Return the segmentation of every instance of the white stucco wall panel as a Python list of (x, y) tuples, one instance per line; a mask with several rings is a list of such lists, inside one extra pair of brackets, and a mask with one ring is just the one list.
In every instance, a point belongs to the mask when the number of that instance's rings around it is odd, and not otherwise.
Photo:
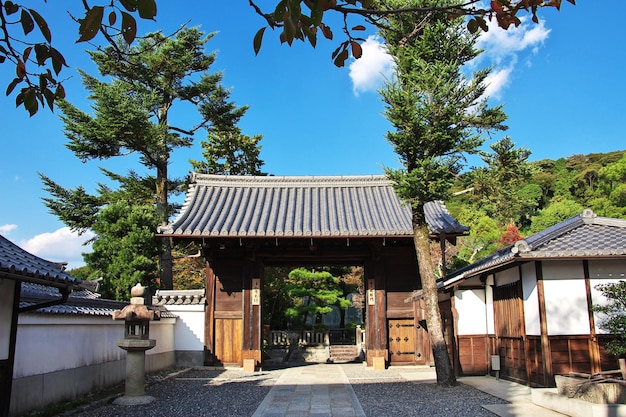
[(458, 315), (457, 329), (459, 335), (464, 335), (487, 334), (487, 319), (485, 299), (485, 290), (465, 290), (455, 291), (455, 305)]
[(495, 274), (495, 286), (501, 286), (516, 282), (520, 279), (518, 270), (517, 266), (515, 266)]
[(537, 289), (536, 268), (535, 262), (530, 262), (521, 265), (522, 273), (522, 292), (525, 321), (526, 335), (541, 335), (541, 330), (539, 312), (539, 305)]
[(564, 260), (562, 261), (546, 261), (542, 262), (542, 274), (544, 280), (584, 279), (584, 275), (583, 262), (580, 260)]
[(205, 324), (204, 305), (198, 305), (180, 306), (175, 305), (166, 307), (169, 311), (178, 316), (177, 324), (174, 328), (174, 337), (175, 345), (174, 347), (176, 351), (204, 351), (204, 334)]
[[(35, 375), (105, 363), (125, 359), (126, 352), (117, 346), (117, 340), (124, 338), (124, 321), (114, 321), (109, 317), (69, 316), (34, 314), (24, 313), (19, 316), (14, 371), (14, 378)], [(174, 327), (176, 319), (171, 318), (151, 323), (150, 328), (150, 337), (157, 340), (156, 347), (146, 352), (149, 356), (174, 351)]]
[(570, 335), (589, 334), (590, 330), (589, 325), (589, 318), (587, 310), (587, 299), (584, 279), (559, 279), (549, 280), (543, 280), (545, 300), (547, 326), (549, 335)]
[(589, 270), (589, 275), (591, 279), (607, 279), (622, 280), (626, 279), (626, 259), (619, 260), (591, 260), (588, 262)]

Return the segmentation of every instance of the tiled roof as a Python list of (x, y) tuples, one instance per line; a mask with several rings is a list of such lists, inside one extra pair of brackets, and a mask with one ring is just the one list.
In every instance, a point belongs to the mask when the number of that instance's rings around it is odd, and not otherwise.
[[(266, 176), (262, 177), (195, 174), (181, 211), (175, 220), (160, 232), (165, 235), (204, 237), (369, 237), (412, 237), (411, 208), (397, 197), (391, 182), (384, 175), (356, 176), (305, 176), (283, 177)], [(441, 202), (433, 202), (427, 218), (432, 219), (445, 214), (431, 230), (456, 226)]]
[(81, 281), (65, 272), (58, 264), (40, 258), (22, 249), (4, 237), (0, 235), (0, 276), (4, 274), (9, 274), (15, 278), (20, 280), (41, 283), (45, 285), (62, 286), (66, 286), (80, 283)]
[(156, 294), (153, 296), (152, 301), (153, 305), (163, 306), (164, 305), (204, 305), (206, 300), (205, 295), (205, 289), (198, 289), (196, 290), (157, 290)]
[(441, 287), (447, 287), (466, 278), (487, 272), (505, 265), (510, 262), (531, 259), (589, 258), (594, 257), (626, 257), (626, 220), (601, 217), (596, 216), (591, 209), (586, 209), (580, 214), (500, 250), (472, 264), (451, 273), (447, 276), (445, 282), (440, 282)]
[[(78, 289), (70, 294), (66, 303), (42, 307), (33, 311), (34, 313), (100, 316), (110, 316), (114, 310), (123, 308), (127, 303), (104, 299), (100, 299), (100, 295), (85, 289)], [(38, 304), (55, 299), (61, 298), (61, 294), (57, 288), (26, 282), (21, 286), (20, 309)]]
[(459, 235), (467, 233), (471, 229), (467, 226), (462, 225), (450, 215), (445, 205), (442, 201), (431, 201), (424, 204), (424, 211), (429, 231), (433, 235), (445, 234), (448, 235)]
[[(100, 295), (84, 288), (73, 291), (69, 296), (66, 303), (42, 307), (32, 311), (30, 313), (41, 314), (65, 315), (88, 316), (112, 316), (114, 311), (123, 309), (128, 303), (114, 300), (100, 298)], [(58, 298), (62, 295), (57, 289), (41, 285), (26, 282), (22, 284), (21, 291), (20, 308), (36, 305), (54, 299)], [(159, 307), (155, 307), (161, 312), (160, 318), (177, 317)]]

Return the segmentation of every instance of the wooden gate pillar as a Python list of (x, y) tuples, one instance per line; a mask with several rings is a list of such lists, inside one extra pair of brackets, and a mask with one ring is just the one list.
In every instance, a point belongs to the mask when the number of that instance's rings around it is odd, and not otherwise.
[(383, 358), (383, 367), (389, 359), (387, 339), (388, 335), (386, 311), (386, 296), (384, 270), (380, 256), (376, 256), (371, 262), (368, 262), (364, 269), (366, 285), (366, 331), (367, 355), (366, 360), (368, 366), (380, 365), (381, 358)]
[(261, 269), (258, 264), (246, 261), (244, 268), (244, 293), (243, 298), (244, 302), (243, 321), (243, 339), (242, 356), (244, 369), (248, 371), (254, 371), (257, 365), (261, 363), (262, 359), (262, 290), (263, 286), (262, 282)]

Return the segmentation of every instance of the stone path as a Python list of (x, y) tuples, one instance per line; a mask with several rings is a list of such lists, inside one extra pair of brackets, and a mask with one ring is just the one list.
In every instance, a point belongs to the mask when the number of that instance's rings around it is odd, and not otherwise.
[(365, 417), (363, 410), (346, 375), (341, 366), (322, 364), (290, 368), (284, 371), (256, 411), (252, 417), (313, 417), (318, 416)]

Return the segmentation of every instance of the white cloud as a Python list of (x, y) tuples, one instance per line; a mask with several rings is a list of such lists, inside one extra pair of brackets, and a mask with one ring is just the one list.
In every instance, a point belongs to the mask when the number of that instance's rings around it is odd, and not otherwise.
[(490, 74), (485, 78), (484, 84), (486, 85), (485, 96), (490, 97), (497, 99), (501, 99), (502, 92), (506, 86), (507, 87), (510, 82), (510, 76), (514, 69), (514, 65), (510, 65), (505, 68), (496, 69), (492, 70)]
[(17, 225), (13, 224), (3, 224), (5, 225), (0, 225), (0, 234), (2, 235), (6, 235), (10, 234), (10, 232), (18, 227)]
[[(515, 71), (520, 55), (525, 54), (535, 55), (548, 37), (552, 30), (546, 28), (543, 20), (536, 24), (526, 19), (522, 19), (522, 23), (517, 27), (512, 27), (507, 30), (499, 28), (495, 20), (488, 21), (489, 31), (481, 33), (476, 47), (484, 51), (469, 66), (476, 67), (483, 64), (493, 66), (492, 73), (489, 80), (490, 84), (486, 95), (496, 98), (500, 98), (503, 90), (510, 84), (510, 79)], [(523, 61), (531, 65), (530, 56)]]
[(385, 78), (389, 78), (392, 73), (393, 63), (391, 56), (387, 54), (387, 49), (381, 39), (375, 36), (369, 36), (365, 42), (361, 45), (363, 50), (361, 58), (354, 60), (349, 66), (349, 75), (352, 81), (354, 94), (357, 95), (362, 92), (366, 92), (371, 91), (375, 92), (382, 87)]
[(20, 242), (19, 246), (25, 250), (37, 256), (50, 261), (57, 262), (68, 262), (68, 269), (74, 268), (85, 265), (81, 254), (90, 251), (90, 246), (83, 246), (83, 243), (95, 235), (91, 232), (87, 232), (79, 236), (76, 232), (72, 232), (69, 227), (63, 227), (51, 233), (44, 233), (37, 235), (30, 239)]

